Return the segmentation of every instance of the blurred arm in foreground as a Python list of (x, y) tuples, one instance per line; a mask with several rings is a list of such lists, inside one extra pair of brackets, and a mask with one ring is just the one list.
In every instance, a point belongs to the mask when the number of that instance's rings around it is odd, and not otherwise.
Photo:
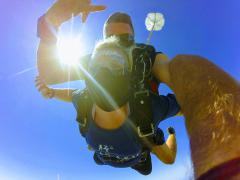
[[(169, 135), (166, 142), (161, 145), (156, 145), (157, 143), (152, 147), (152, 153), (154, 153), (159, 159), (160, 160), (166, 164), (173, 164), (175, 161), (177, 150), (177, 145), (175, 131), (172, 127), (169, 127), (168, 130)], [(160, 130), (159, 128), (158, 130)], [(158, 133), (157, 134), (158, 136)]]
[(240, 176), (240, 146), (235, 146), (240, 142), (240, 138), (239, 134), (240, 130), (240, 87), (238, 82), (221, 69), (208, 60), (198, 56), (186, 55), (179, 55), (169, 62), (156, 61), (153, 70), (156, 77), (161, 81), (169, 85), (176, 95), (177, 100), (180, 104), (182, 113), (185, 116), (187, 129), (190, 139), (190, 143), (193, 163), (195, 172), (195, 177), (202, 179), (211, 179), (212, 176), (220, 178), (226, 176), (233, 179), (238, 179)]

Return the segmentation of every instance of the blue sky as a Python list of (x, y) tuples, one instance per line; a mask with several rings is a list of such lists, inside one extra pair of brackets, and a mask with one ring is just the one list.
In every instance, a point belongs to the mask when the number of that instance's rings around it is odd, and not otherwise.
[[(75, 111), (72, 105), (53, 100), (44, 100), (34, 87), (34, 78), (37, 73), (35, 68), (36, 60), (36, 52), (38, 41), (36, 34), (36, 22), (38, 17), (43, 14), (54, 1), (46, 0), (37, 1), (33, 0), (1, 0), (0, 13), (0, 81), (1, 85), (0, 98), (0, 179), (7, 180), (46, 180), (63, 179), (68, 180), (83, 179), (92, 180), (97, 179), (101, 180), (120, 179), (149, 179), (153, 180), (157, 179), (174, 180), (188, 179), (192, 173), (189, 144), (183, 117), (171, 118), (159, 125), (164, 131), (169, 126), (175, 127), (177, 133), (178, 149), (177, 159), (174, 165), (165, 165), (153, 157), (153, 173), (146, 177), (142, 176), (130, 169), (117, 169), (105, 166), (97, 166), (92, 159), (92, 152), (88, 151), (84, 140), (80, 137), (75, 120)], [(239, 81), (240, 77), (240, 48), (239, 44), (240, 36), (240, 1), (214, 0), (210, 1), (174, 0), (123, 0), (119, 1), (101, 0), (95, 0), (94, 4), (106, 4), (109, 8), (104, 12), (91, 15), (84, 26), (79, 22), (79, 18), (75, 19), (75, 31), (83, 33), (85, 52), (91, 52), (97, 40), (102, 39), (102, 26), (108, 15), (116, 11), (124, 11), (129, 13), (132, 17), (138, 42), (146, 42), (148, 34), (144, 24), (147, 13), (152, 12), (160, 12), (164, 14), (166, 23), (162, 31), (154, 33), (151, 42), (158, 50), (163, 52), (171, 58), (178, 54), (196, 54), (206, 57), (226, 71)], [(83, 82), (75, 82), (70, 84), (71, 87), (83, 88)], [(160, 91), (163, 95), (170, 91), (166, 86), (161, 86)], [(67, 23), (64, 27), (67, 31), (69, 27)], [(66, 84), (59, 86), (66, 88)]]

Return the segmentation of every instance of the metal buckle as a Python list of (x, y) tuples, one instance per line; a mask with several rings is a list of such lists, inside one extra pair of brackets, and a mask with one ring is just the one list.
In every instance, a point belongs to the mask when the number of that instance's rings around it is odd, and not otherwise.
[(82, 124), (79, 120), (78, 122), (81, 127), (86, 127), (87, 122), (87, 118), (85, 118), (87, 117), (83, 118), (83, 122)]
[(149, 90), (145, 90), (141, 91), (138, 91), (134, 93), (134, 98), (135, 98), (140, 95), (145, 94), (148, 96), (149, 96), (150, 92), (149, 94)]
[(145, 134), (142, 133), (139, 126), (138, 125), (137, 130), (139, 137), (141, 137), (141, 138), (149, 136), (154, 134), (154, 127), (152, 123), (151, 124), (151, 130), (153, 130), (149, 133)]

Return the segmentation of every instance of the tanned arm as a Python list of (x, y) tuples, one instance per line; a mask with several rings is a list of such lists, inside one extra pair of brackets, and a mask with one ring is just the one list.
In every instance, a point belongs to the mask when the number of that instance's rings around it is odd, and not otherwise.
[(35, 81), (36, 85), (35, 85), (37, 89), (38, 87), (39, 92), (41, 92), (42, 96), (47, 99), (55, 98), (56, 99), (67, 102), (72, 102), (72, 94), (74, 90), (75, 89), (59, 89), (49, 88), (40, 77), (37, 77)]
[(167, 56), (163, 54), (158, 54), (156, 57), (153, 67), (153, 74), (159, 81), (164, 83), (168, 85), (171, 84), (171, 80), (169, 70), (169, 61)]
[(158, 158), (160, 160), (166, 164), (173, 164), (175, 161), (177, 150), (177, 146), (175, 133), (173, 128), (169, 129), (169, 135), (167, 141), (162, 145), (154, 145), (152, 148), (152, 153), (154, 153)]
[(83, 77), (78, 70), (73, 67), (62, 66), (56, 54), (57, 44), (56, 46), (57, 38), (57, 33), (58, 29), (62, 23), (68, 20), (73, 16), (78, 16), (82, 11), (83, 17), (83, 21), (85, 21), (87, 16), (90, 12), (94, 12), (104, 10), (106, 6), (92, 6), (90, 0), (57, 0), (53, 5), (39, 21), (40, 22), (38, 28), (38, 33), (41, 34), (40, 41), (37, 53), (37, 64), (40, 76), (44, 79), (47, 84), (56, 84), (68, 81), (82, 79)]
[[(169, 70), (169, 64), (170, 62), (168, 58), (165, 54), (157, 54), (153, 67), (153, 74), (159, 81), (164, 83), (170, 86), (171, 82), (171, 80)], [(181, 110), (175, 115), (178, 116), (183, 116), (183, 114)]]

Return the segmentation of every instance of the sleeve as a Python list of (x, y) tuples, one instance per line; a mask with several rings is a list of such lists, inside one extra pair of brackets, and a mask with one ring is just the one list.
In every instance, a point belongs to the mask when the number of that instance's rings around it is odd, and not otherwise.
[(164, 54), (164, 53), (160, 51), (156, 51), (156, 55), (159, 54)]
[(153, 115), (153, 122), (156, 128), (157, 126), (158, 128), (158, 124), (162, 121), (166, 119), (174, 116), (180, 111), (180, 107), (178, 103), (174, 94), (168, 94), (167, 96), (159, 95), (156, 96), (156, 95), (152, 97)]
[(154, 143), (157, 145), (163, 145), (165, 143), (165, 139), (163, 131), (159, 128), (157, 128), (156, 132), (153, 138)]
[(178, 103), (174, 94), (168, 94), (166, 97), (168, 101), (168, 110), (166, 115), (166, 119), (167, 118), (174, 116), (180, 111), (180, 107)]

